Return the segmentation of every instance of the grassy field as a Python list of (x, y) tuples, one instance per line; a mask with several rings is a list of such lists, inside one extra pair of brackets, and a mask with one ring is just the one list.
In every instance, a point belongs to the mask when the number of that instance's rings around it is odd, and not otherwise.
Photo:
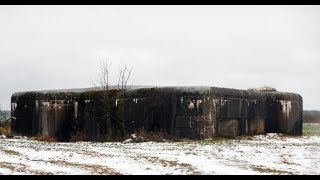
[(303, 135), (310, 136), (314, 135), (319, 136), (320, 136), (320, 124), (314, 123), (303, 123)]

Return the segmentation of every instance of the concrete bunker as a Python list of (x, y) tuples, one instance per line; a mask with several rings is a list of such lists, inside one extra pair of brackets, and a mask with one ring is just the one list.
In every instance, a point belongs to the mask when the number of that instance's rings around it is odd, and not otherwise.
[(143, 131), (148, 132), (161, 132), (178, 138), (203, 139), (218, 137), (234, 137), (242, 135), (251, 135), (267, 133), (282, 133), (290, 135), (302, 135), (302, 98), (299, 94), (271, 91), (242, 90), (212, 87), (153, 87), (143, 88), (135, 87), (127, 90), (124, 96), (122, 90), (112, 89), (107, 92), (93, 89), (62, 90), (25, 92), (15, 93), (12, 97), (12, 132), (17, 135), (38, 136), (45, 136), (57, 138), (61, 141), (70, 141), (75, 135), (81, 135), (84, 140), (103, 141), (111, 141), (120, 140), (134, 133)]

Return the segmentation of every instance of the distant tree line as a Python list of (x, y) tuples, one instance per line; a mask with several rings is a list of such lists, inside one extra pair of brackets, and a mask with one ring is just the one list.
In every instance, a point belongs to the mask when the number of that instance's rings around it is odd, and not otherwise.
[(9, 120), (10, 118), (10, 111), (2, 110), (1, 104), (0, 106), (0, 122), (4, 122)]
[(303, 113), (303, 122), (306, 123), (320, 123), (320, 111), (314, 111), (316, 110), (309, 111), (305, 110)]

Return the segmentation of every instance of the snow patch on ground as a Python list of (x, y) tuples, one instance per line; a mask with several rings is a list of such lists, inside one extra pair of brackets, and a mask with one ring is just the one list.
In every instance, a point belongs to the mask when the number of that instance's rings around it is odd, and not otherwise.
[(231, 140), (214, 141), (216, 140), (204, 141), (176, 142), (110, 143), (78, 142), (76, 143), (55, 143), (41, 142), (28, 139), (25, 137), (15, 137), (10, 139), (2, 137), (0, 139), (0, 174), (320, 174), (320, 136), (308, 136), (294, 137), (284, 136), (280, 134), (267, 134)]

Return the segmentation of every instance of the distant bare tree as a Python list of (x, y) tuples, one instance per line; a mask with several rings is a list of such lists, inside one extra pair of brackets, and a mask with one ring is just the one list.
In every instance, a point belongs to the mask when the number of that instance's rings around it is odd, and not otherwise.
[(0, 103), (0, 105), (0, 123), (3, 119), (2, 107)]
[(104, 90), (109, 90), (110, 69), (112, 64), (110, 63), (109, 62), (107, 57), (106, 59), (100, 62), (100, 65), (97, 79), (95, 80), (91, 79), (92, 82), (91, 82), (94, 87), (98, 88), (102, 88)]
[(131, 78), (132, 68), (129, 68), (127, 64), (126, 64), (121, 67), (120, 67), (119, 72), (118, 83), (117, 85), (118, 89), (124, 90), (123, 91), (125, 95), (125, 91), (127, 88), (128, 83), (130, 78)]
[(0, 122), (8, 120), (7, 119), (7, 114), (6, 114), (2, 111), (2, 107), (0, 103)]

